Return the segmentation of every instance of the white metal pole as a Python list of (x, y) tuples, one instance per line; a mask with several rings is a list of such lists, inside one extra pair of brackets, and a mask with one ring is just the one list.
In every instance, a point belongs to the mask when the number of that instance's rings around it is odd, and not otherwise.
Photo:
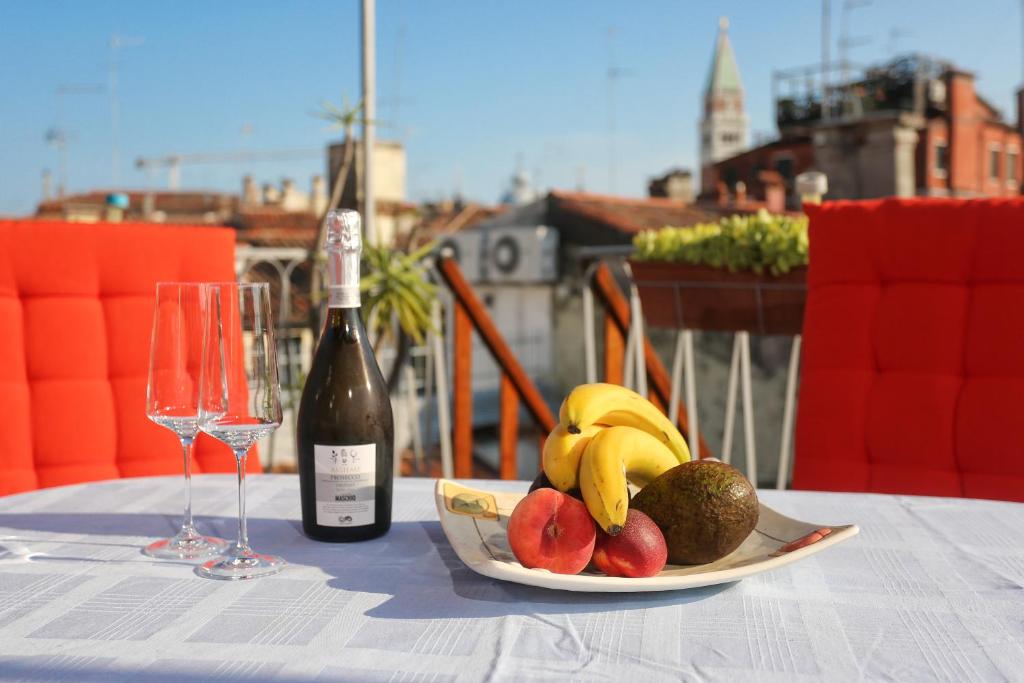
[(642, 308), (637, 288), (633, 285), (631, 289), (631, 328), (635, 328), (635, 336), (634, 350), (636, 357), (634, 369), (636, 382), (636, 391), (644, 397), (648, 396), (648, 387), (645, 354), (646, 340), (645, 335)]
[(436, 398), (439, 428), (439, 438), (441, 450), (442, 473), (445, 478), (454, 478), (451, 436), (451, 425), (445, 344), (441, 332), (441, 305), (439, 300), (435, 300), (432, 305), (431, 312), (432, 325), (437, 332), (432, 335), (435, 375), (437, 391)]
[(739, 333), (741, 341), (741, 370), (744, 428), (747, 469), (746, 476), (755, 487), (757, 486), (757, 472), (754, 425), (752, 401), (752, 385), (749, 332), (744, 331)]
[(633, 350), (635, 343), (635, 328), (631, 325), (626, 334), (626, 346), (624, 356), (623, 386), (635, 390), (637, 385), (634, 380), (635, 362), (635, 354)]
[(700, 459), (699, 445), (700, 441), (699, 432), (699, 420), (695, 371), (695, 365), (693, 345), (693, 334), (692, 330), (687, 329), (682, 332), (683, 340), (685, 371), (685, 382), (687, 413), (689, 424), (689, 441), (688, 445), (691, 453), (691, 459)]
[(362, 139), (363, 153), (363, 172), (364, 224), (368, 241), (373, 245), (380, 245), (380, 238), (376, 221), (375, 192), (373, 177), (374, 167), (375, 131), (375, 76), (376, 72), (375, 55), (375, 0), (362, 0), (362, 41), (363, 45), (362, 66), (363, 135)]
[(802, 338), (798, 333), (793, 339), (787, 377), (783, 423), (783, 429), (780, 450), (776, 488), (780, 490), (785, 489), (788, 479), (791, 457), (791, 448), (794, 423), (796, 387), (800, 360), (800, 353)]
[(734, 337), (733, 350), (729, 375), (722, 447), (722, 461), (728, 464), (731, 463), (731, 452), (733, 439), (737, 391), (737, 383), (740, 360), (740, 348), (741, 344), (739, 333), (735, 333)]
[[(407, 409), (409, 416), (412, 433), (413, 450), (417, 471), (421, 473), (424, 459), (424, 450), (421, 429), (421, 405), (418, 398), (415, 373), (411, 359), (403, 369), (404, 380), (406, 392)], [(400, 470), (394, 474), (401, 476)]]
[(683, 330), (677, 334), (671, 373), (671, 388), (668, 412), (668, 416), (672, 422), (678, 426), (678, 417), (681, 389), (683, 358)]
[(596, 267), (592, 264), (587, 270), (583, 278), (582, 299), (583, 313), (586, 383), (597, 383), (597, 368), (596, 353), (594, 297), (592, 289), (592, 278)]

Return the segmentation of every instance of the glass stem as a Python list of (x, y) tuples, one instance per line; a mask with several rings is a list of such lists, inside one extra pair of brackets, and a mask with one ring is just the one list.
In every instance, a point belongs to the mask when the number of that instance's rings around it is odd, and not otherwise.
[(187, 532), (194, 532), (194, 526), (192, 514), (191, 495), (191, 473), (190, 469), (191, 461), (191, 452), (193, 443), (193, 439), (189, 438), (181, 438), (183, 450), (185, 487), (186, 499), (185, 507), (183, 516), (182, 529)]
[(248, 545), (245, 504), (245, 475), (247, 450), (241, 450), (235, 452), (238, 474), (238, 496), (239, 518), (238, 536), (236, 546), (239, 551), (247, 552), (251, 551)]

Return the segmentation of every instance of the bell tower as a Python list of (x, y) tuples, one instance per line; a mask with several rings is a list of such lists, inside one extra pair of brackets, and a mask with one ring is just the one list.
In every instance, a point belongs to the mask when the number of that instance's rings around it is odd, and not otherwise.
[(728, 34), (729, 22), (725, 16), (719, 19), (719, 29), (710, 70), (703, 96), (703, 115), (700, 125), (701, 142), (700, 149), (700, 164), (702, 171), (702, 191), (709, 192), (706, 170), (711, 164), (734, 155), (748, 147), (748, 119), (745, 112), (742, 85)]

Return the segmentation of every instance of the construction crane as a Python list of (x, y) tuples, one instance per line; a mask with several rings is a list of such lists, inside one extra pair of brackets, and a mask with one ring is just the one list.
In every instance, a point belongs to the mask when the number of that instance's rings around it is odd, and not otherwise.
[(298, 149), (201, 153), (175, 154), (159, 157), (138, 157), (135, 162), (135, 167), (140, 170), (147, 170), (166, 167), (168, 175), (168, 188), (172, 190), (180, 189), (181, 173), (181, 166), (187, 164), (205, 164), (286, 161), (321, 158), (326, 154), (323, 148), (298, 148)]

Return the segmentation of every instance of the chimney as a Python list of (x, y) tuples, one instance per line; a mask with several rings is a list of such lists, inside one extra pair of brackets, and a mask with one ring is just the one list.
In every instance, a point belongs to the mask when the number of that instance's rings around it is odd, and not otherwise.
[(42, 200), (45, 201), (50, 199), (52, 186), (52, 177), (49, 170), (43, 170), (42, 175)]
[(745, 182), (739, 180), (735, 185), (735, 206), (741, 206), (745, 204), (747, 200), (747, 190)]
[(305, 193), (298, 191), (293, 180), (289, 178), (282, 179), (282, 195), (280, 201), (282, 207), (285, 211), (292, 212), (300, 212), (307, 211), (309, 207), (309, 199)]
[(278, 204), (280, 200), (280, 192), (272, 183), (265, 183), (262, 187), (262, 192), (263, 204), (268, 205)]
[(973, 73), (951, 69), (945, 75), (947, 86), (948, 135), (947, 182), (951, 193), (976, 193), (982, 190), (980, 182), (987, 154), (983, 157), (979, 150), (978, 123), (975, 117), (976, 99)]
[(256, 205), (260, 204), (261, 200), (260, 192), (252, 176), (247, 174), (242, 178), (242, 186), (241, 205)]
[(324, 178), (320, 175), (313, 175), (311, 181), (310, 210), (318, 216), (322, 215), (326, 210), (328, 202), (328, 198)]
[(725, 182), (719, 181), (715, 184), (716, 192), (716, 200), (718, 205), (723, 207), (728, 206), (730, 199), (728, 187)]

